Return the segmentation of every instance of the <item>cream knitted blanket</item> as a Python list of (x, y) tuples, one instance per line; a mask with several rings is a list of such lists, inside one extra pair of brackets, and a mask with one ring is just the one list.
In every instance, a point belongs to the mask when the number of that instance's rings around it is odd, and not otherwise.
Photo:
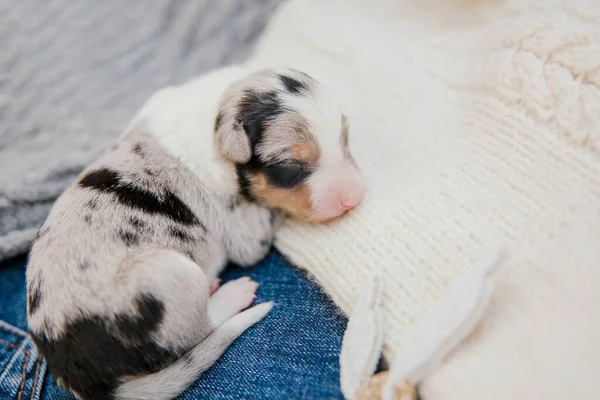
[(587, 399), (600, 398), (596, 375), (600, 364), (600, 87), (600, 4), (596, 2), (565, 1), (293, 0), (281, 8), (268, 29), (252, 61), (255, 66), (282, 64), (305, 70), (335, 89), (344, 101), (351, 123), (351, 146), (370, 186), (363, 205), (349, 217), (330, 226), (316, 227), (287, 222), (277, 238), (277, 246), (296, 264), (309, 271), (346, 313), (350, 313), (371, 271), (380, 268), (385, 275), (385, 292), (382, 302), (386, 330), (384, 354), (391, 357), (404, 346), (417, 322), (451, 281), (462, 274), (501, 240), (507, 244), (508, 258), (498, 274), (492, 301), (479, 328), (421, 387), (426, 400)]

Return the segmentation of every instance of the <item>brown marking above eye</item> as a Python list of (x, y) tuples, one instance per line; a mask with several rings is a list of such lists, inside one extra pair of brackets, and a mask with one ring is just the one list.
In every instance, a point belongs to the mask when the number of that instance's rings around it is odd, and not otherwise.
[(318, 147), (314, 144), (310, 142), (303, 142), (292, 145), (290, 149), (290, 153), (294, 159), (302, 163), (307, 164), (312, 164), (316, 163), (319, 157), (320, 152)]
[(270, 184), (264, 175), (258, 174), (250, 177), (250, 189), (253, 195), (269, 207), (283, 210), (294, 216), (309, 218), (312, 214), (312, 209), (311, 192), (307, 185), (303, 183), (290, 189), (285, 189), (276, 187)]

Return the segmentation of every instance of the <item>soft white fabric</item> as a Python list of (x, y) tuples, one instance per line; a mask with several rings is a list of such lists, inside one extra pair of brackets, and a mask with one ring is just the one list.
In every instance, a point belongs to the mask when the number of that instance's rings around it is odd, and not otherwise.
[(505, 257), (503, 251), (499, 250), (494, 253), (492, 258), (486, 260), (478, 267), (452, 282), (436, 301), (433, 307), (418, 321), (411, 338), (400, 352), (395, 356), (389, 371), (389, 378), (385, 384), (382, 392), (384, 400), (393, 400), (393, 392), (396, 387), (400, 387), (406, 382), (416, 385), (433, 372), (456, 347), (469, 336), (480, 322), (489, 303), (493, 290), (495, 273)]
[[(454, 280), (419, 321), (413, 332), (412, 336), (401, 351), (397, 353), (391, 363), (388, 376), (381, 389), (383, 400), (393, 400), (396, 396), (396, 390), (408, 384), (414, 387), (437, 368), (442, 361), (466, 338), (471, 334), (480, 321), (492, 295), (494, 284), (494, 276), (505, 257), (504, 248), (498, 248), (491, 257), (482, 262), (477, 268)], [(342, 391), (346, 400), (363, 399), (365, 387), (373, 385), (373, 375), (380, 357), (384, 328), (381, 312), (381, 298), (384, 290), (381, 273), (375, 273), (352, 311), (344, 337), (340, 357), (340, 379)]]
[(340, 383), (342, 392), (346, 400), (354, 400), (363, 386), (372, 376), (375, 372), (381, 355), (384, 333), (384, 327), (381, 309), (381, 299), (383, 292), (383, 283), (381, 274), (375, 274), (364, 289), (349, 319), (342, 343), (340, 355)]
[(454, 278), (461, 275), (500, 240), (507, 244), (508, 257), (498, 275), (490, 306), (479, 328), (422, 384), (422, 394), (425, 400), (587, 399), (600, 398), (600, 388), (596, 377), (600, 361), (600, 71), (600, 2), (522, 0), (518, 1), (418, 0), (293, 0), (280, 8), (251, 60), (255, 66), (281, 64), (307, 71), (338, 92), (346, 107), (351, 126), (351, 145), (369, 185), (364, 204), (347, 218), (328, 226), (314, 227), (292, 221), (284, 225), (276, 244), (292, 261), (310, 272), (346, 314), (351, 312), (373, 268), (383, 268), (386, 290), (382, 302), (386, 331), (384, 353), (391, 358), (405, 346), (417, 323)]

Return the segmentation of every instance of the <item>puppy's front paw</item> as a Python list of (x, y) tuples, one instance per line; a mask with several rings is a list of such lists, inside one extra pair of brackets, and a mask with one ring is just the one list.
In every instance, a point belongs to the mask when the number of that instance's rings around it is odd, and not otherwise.
[(256, 297), (255, 294), (259, 284), (248, 277), (243, 277), (236, 280), (230, 281), (226, 283), (222, 286), (210, 297), (209, 302), (208, 310), (211, 321), (215, 327), (220, 325), (251, 305)]

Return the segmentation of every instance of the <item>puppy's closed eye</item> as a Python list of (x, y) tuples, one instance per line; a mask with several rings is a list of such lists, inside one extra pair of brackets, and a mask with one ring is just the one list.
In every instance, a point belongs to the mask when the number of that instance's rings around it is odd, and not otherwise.
[(302, 164), (298, 162), (293, 161), (287, 162), (270, 165), (265, 167), (265, 175), (270, 183), (275, 186), (282, 188), (291, 188), (298, 184), (308, 176), (309, 170)]

